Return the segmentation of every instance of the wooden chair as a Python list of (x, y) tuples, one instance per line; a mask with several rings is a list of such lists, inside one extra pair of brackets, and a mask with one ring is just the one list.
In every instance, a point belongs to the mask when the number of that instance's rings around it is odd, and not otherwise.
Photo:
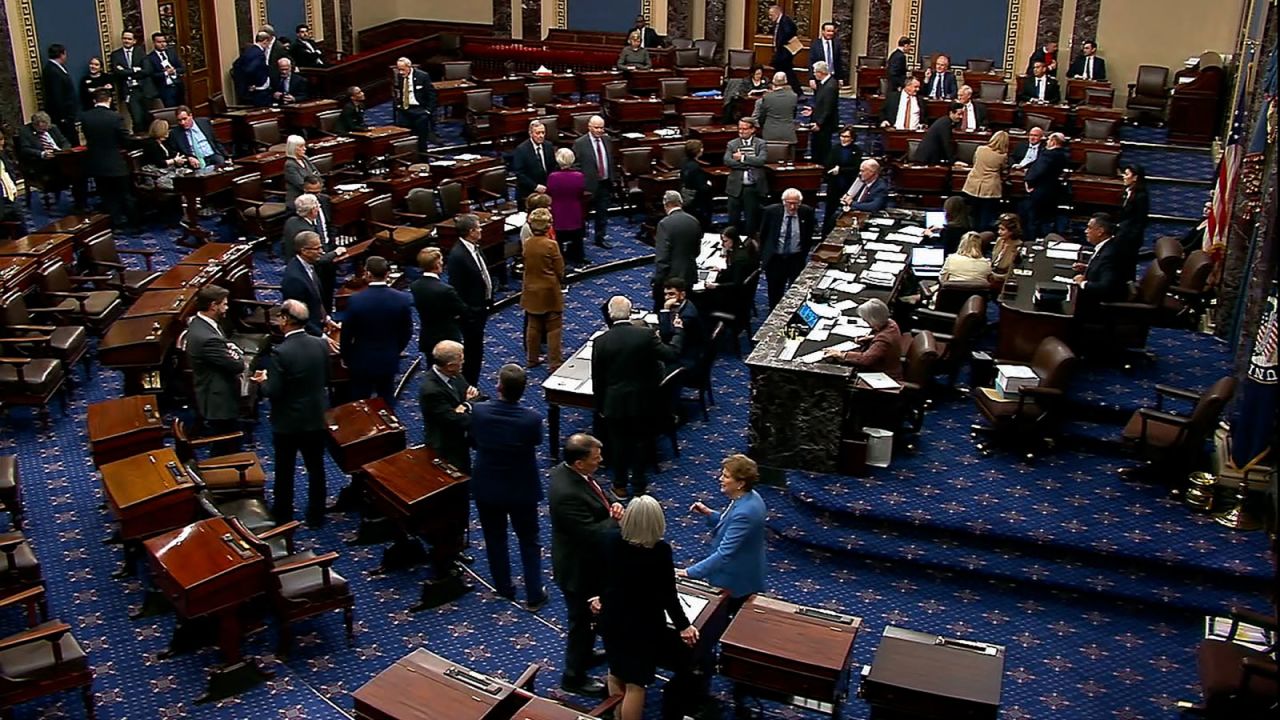
[[(1160, 384), (1155, 385), (1156, 403), (1155, 408), (1141, 407), (1132, 415), (1121, 434), (1126, 445), (1145, 461), (1144, 466), (1121, 471), (1127, 476), (1145, 475), (1152, 476), (1175, 487), (1180, 487), (1189, 472), (1202, 466), (1207, 442), (1217, 424), (1222, 412), (1234, 395), (1237, 384), (1235, 377), (1227, 376), (1219, 379), (1206, 392), (1200, 393)], [(1165, 398), (1173, 398), (1194, 404), (1189, 414), (1181, 415), (1165, 410)]]
[(652, 152), (650, 146), (642, 146), (622, 148), (619, 152), (620, 159), (619, 164), (627, 205), (634, 212), (642, 211), (644, 207), (644, 192), (640, 185), (640, 178), (652, 172)]
[(680, 50), (693, 49), (693, 40), (688, 38), (670, 38), (670, 43), (673, 49)]
[(33, 309), (28, 308), (25, 297), (21, 292), (14, 290), (0, 296), (0, 337), (4, 338), (5, 345), (1, 346), (5, 354), (22, 356), (58, 358), (66, 369), (73, 369), (87, 353), (88, 347), (86, 327), (79, 325), (59, 325), (36, 323), (32, 316)]
[(316, 114), (317, 124), (316, 132), (321, 136), (332, 137), (337, 135), (337, 123), (341, 115), (341, 110), (338, 109), (322, 110)]
[(610, 82), (603, 85), (603, 99), (622, 99), (628, 97), (627, 82)]
[(794, 144), (786, 141), (766, 141), (766, 163), (791, 162), (794, 158)]
[(714, 115), (710, 113), (690, 113), (683, 116), (683, 126), (686, 131), (692, 127), (700, 127), (713, 124), (714, 119)]
[(693, 40), (693, 47), (697, 50), (699, 60), (702, 65), (711, 66), (717, 64), (718, 46), (718, 42), (714, 40), (705, 38)]
[(258, 242), (273, 241), (280, 236), (290, 211), (283, 201), (284, 193), (280, 191), (270, 190), (265, 187), (261, 174), (254, 172), (232, 180), (232, 191), (234, 199), (234, 211), (246, 235)]
[(23, 526), (24, 514), (18, 468), (16, 456), (9, 455), (0, 457), (0, 512), (8, 512), (14, 528), (21, 530)]
[(1084, 118), (1083, 138), (1103, 140), (1114, 138), (1119, 122), (1115, 120), (1100, 118)]
[(257, 296), (257, 290), (279, 290), (275, 287), (259, 286), (253, 282), (252, 271), (247, 267), (242, 266), (229, 271), (223, 284), (230, 293), (229, 299), (230, 309), (227, 318), (233, 339), (238, 334), (264, 335), (271, 332), (269, 311), (277, 304), (259, 300)]
[(1113, 177), (1118, 176), (1119, 160), (1119, 153), (1091, 151), (1085, 151), (1085, 161), (1081, 168), (1081, 172), (1085, 174)]
[(86, 289), (94, 283), (107, 280), (107, 276), (79, 276), (71, 275), (67, 266), (59, 260), (53, 260), (41, 267), (39, 281), (40, 295), (48, 303), (47, 307), (56, 315), (75, 319), (98, 333), (104, 332), (106, 328), (124, 313), (126, 307), (119, 291)]
[[(41, 564), (25, 535), (17, 530), (0, 535), (0, 594), (7, 595), (38, 587), (43, 587), (43, 578)], [(43, 616), (47, 617), (47, 607), (43, 607)]]
[[(972, 434), (985, 433), (993, 440), (999, 440), (1013, 446), (1028, 459), (1032, 459), (1039, 448), (1051, 448), (1055, 443), (1058, 425), (1066, 397), (1066, 391), (1076, 365), (1076, 357), (1065, 342), (1050, 336), (1039, 344), (1029, 363), (1013, 363), (1000, 360), (999, 364), (1028, 364), (1040, 380), (1038, 385), (1020, 388), (1014, 397), (997, 400), (980, 391), (975, 393), (976, 407), (989, 424), (971, 426)], [(989, 454), (989, 444), (980, 442), (977, 449), (984, 454)]]
[(735, 77), (744, 76), (749, 73), (751, 68), (754, 64), (754, 51), (749, 49), (727, 49), (726, 54), (726, 77)]
[(427, 188), (416, 188), (409, 191), (406, 198), (407, 212), (401, 214), (403, 218), (412, 219), (414, 224), (423, 227), (429, 226), (443, 219), (437, 203), (435, 190)]
[(660, 83), (660, 90), (659, 97), (664, 103), (664, 114), (673, 118), (677, 116), (676, 103), (678, 99), (688, 95), (688, 80), (684, 78), (661, 78)]
[(1087, 87), (1084, 92), (1084, 99), (1083, 104), (1088, 106), (1103, 107), (1112, 107), (1114, 102), (1114, 90), (1109, 88), (1103, 88)]
[(401, 224), (401, 214), (394, 209), (391, 194), (384, 194), (369, 201), (366, 206), (368, 214), (366, 222), (370, 230), (375, 247), (379, 253), (402, 264), (411, 262), (422, 248), (426, 246), (433, 234), (431, 229)]
[(719, 347), (726, 330), (726, 323), (722, 320), (716, 320), (705, 346), (704, 352), (691, 372), (684, 375), (680, 387), (693, 389), (697, 391), (697, 401), (701, 409), (704, 422), (709, 420), (707, 405), (715, 405), (712, 378), (712, 370), (719, 351)]
[[(941, 369), (947, 371), (949, 388), (955, 388), (960, 370), (970, 362), (974, 348), (986, 325), (986, 292), (969, 296), (955, 313), (921, 308), (914, 312), (913, 321), (916, 326), (930, 326), (939, 353), (938, 360)], [(901, 350), (904, 355), (908, 352), (912, 340), (904, 335)]]
[(493, 106), (492, 89), (483, 89), (466, 91), (464, 95), (466, 104), (465, 125), (465, 135), (468, 141), (472, 143), (496, 139), (497, 134), (492, 124), (490, 114)]
[(1093, 333), (1094, 325), (1092, 321), (1085, 325), (1087, 335), (1090, 339), (1086, 344), (1092, 351), (1090, 357), (1096, 356), (1109, 360), (1138, 358), (1149, 364), (1156, 360), (1146, 349), (1149, 332), (1164, 304), (1164, 300), (1171, 282), (1170, 278), (1157, 263), (1151, 263), (1126, 301), (1101, 303), (1097, 315), (1101, 322)]
[(1177, 285), (1171, 285), (1163, 302), (1157, 325), (1164, 327), (1196, 327), (1208, 306), (1214, 291), (1208, 284), (1215, 264), (1210, 256), (1202, 250), (1194, 250), (1188, 256), (1179, 271)]
[[(81, 256), (95, 275), (109, 276), (108, 285), (115, 288), (132, 298), (139, 296), (161, 273), (153, 269), (153, 257), (157, 251), (148, 249), (121, 249), (116, 246), (114, 237), (110, 231), (106, 231), (89, 238), (85, 243), (85, 251)], [(145, 269), (131, 269), (123, 261), (120, 255), (129, 255), (141, 257), (145, 264)]]
[[(93, 675), (85, 651), (72, 635), (70, 626), (63, 622), (55, 620), (38, 624), (32, 623), (30, 629), (0, 639), (0, 716), (12, 717), (14, 708), (20, 704), (68, 690), (78, 689), (85, 707), (86, 717), (94, 719)], [(0, 600), (0, 607), (23, 603), (27, 605), (29, 618), (31, 605), (43, 601), (44, 588), (33, 588)]]

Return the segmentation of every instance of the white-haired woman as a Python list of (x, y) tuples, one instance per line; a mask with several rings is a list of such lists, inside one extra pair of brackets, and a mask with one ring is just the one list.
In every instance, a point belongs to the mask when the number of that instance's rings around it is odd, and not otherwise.
[(576, 160), (574, 152), (567, 148), (559, 148), (554, 155), (558, 169), (547, 176), (546, 192), (551, 198), (550, 210), (553, 218), (554, 235), (562, 251), (564, 260), (571, 265), (579, 265), (585, 261), (584, 247), (586, 202), (585, 186), (586, 182), (584, 173), (574, 167)]
[(641, 720), (644, 714), (645, 687), (653, 681), (661, 649), (665, 645), (658, 640), (668, 632), (667, 619), (668, 615), (681, 639), (690, 646), (697, 642), (698, 632), (685, 615), (677, 596), (672, 549), (663, 539), (666, 525), (662, 507), (653, 497), (645, 495), (634, 498), (628, 505), (620, 521), (621, 533), (606, 541), (606, 588), (601, 597), (592, 599), (592, 607), (602, 614), (602, 631), (609, 668), (608, 683), (610, 695), (623, 694), (618, 717), (622, 720)]
[(306, 155), (306, 140), (300, 135), (291, 135), (286, 138), (284, 169), (284, 178), (286, 191), (285, 200), (286, 204), (291, 206), (298, 196), (304, 193), (304, 181), (307, 176), (320, 176), (319, 171)]
[(873, 333), (857, 340), (860, 349), (842, 352), (828, 350), (825, 354), (829, 358), (871, 372), (882, 372), (897, 380), (901, 380), (903, 376), (900, 349), (901, 332), (895, 321), (891, 319), (889, 309), (883, 301), (873, 298), (861, 304), (857, 310), (858, 315), (870, 326)]

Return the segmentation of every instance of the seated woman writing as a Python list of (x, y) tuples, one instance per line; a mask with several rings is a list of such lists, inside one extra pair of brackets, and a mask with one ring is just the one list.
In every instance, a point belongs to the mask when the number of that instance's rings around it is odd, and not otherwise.
[(901, 380), (903, 376), (900, 354), (900, 343), (901, 333), (897, 323), (890, 318), (889, 309), (883, 301), (875, 298), (868, 300), (858, 307), (857, 313), (871, 328), (873, 333), (856, 341), (862, 349), (841, 352), (832, 350), (825, 351), (825, 358), (849, 365), (868, 372), (881, 372), (896, 380)]

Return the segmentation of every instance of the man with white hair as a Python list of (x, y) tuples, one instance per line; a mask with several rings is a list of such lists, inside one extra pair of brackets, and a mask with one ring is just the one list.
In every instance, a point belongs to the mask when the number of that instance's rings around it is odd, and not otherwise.
[(308, 96), (306, 79), (301, 75), (294, 73), (292, 60), (287, 57), (281, 57), (276, 63), (277, 75), (273, 82), (273, 100), (280, 105), (289, 104), (306, 100)]
[(1024, 178), (1027, 196), (1022, 205), (1023, 228), (1030, 238), (1038, 238), (1056, 230), (1059, 203), (1063, 194), (1063, 175), (1070, 162), (1069, 152), (1065, 146), (1067, 141), (1065, 135), (1056, 132), (1049, 135), (1045, 143), (1045, 148), (1027, 169)]
[(812, 162), (822, 164), (828, 163), (832, 136), (839, 128), (839, 103), (837, 83), (830, 73), (828, 64), (822, 60), (813, 64), (814, 90), (812, 104), (801, 111), (810, 121), (810, 141)]
[(392, 88), (392, 99), (396, 124), (410, 129), (418, 138), (420, 152), (425, 152), (430, 142), (440, 141), (434, 130), (434, 115), (437, 103), (437, 93), (428, 73), (414, 67), (412, 62), (405, 56), (396, 60), (395, 81)]
[(480, 392), (462, 376), (465, 359), (463, 344), (450, 340), (442, 340), (434, 347), (431, 354), (432, 365), (426, 372), (420, 388), (419, 397), (424, 425), (424, 441), (442, 460), (467, 473), (471, 471), (470, 442), (469, 438), (472, 404), (484, 399)]
[(889, 190), (887, 181), (882, 178), (878, 161), (871, 159), (866, 159), (860, 164), (859, 177), (842, 198), (841, 203), (845, 211), (876, 212), (885, 209), (888, 205)]
[(528, 124), (528, 139), (517, 145), (512, 154), (512, 171), (515, 176), (516, 202), (521, 209), (526, 208), (526, 200), (529, 195), (535, 193), (545, 193), (548, 174), (556, 168), (554, 158), (555, 146), (546, 139), (546, 127), (542, 121), (535, 119)]
[(604, 117), (596, 115), (588, 120), (588, 133), (580, 137), (574, 142), (573, 149), (576, 161), (576, 167), (582, 171), (586, 179), (585, 189), (591, 196), (590, 204), (593, 209), (594, 245), (607, 249), (611, 246), (606, 241), (608, 213), (612, 200), (614, 182), (618, 177), (614, 162), (614, 151), (612, 140), (607, 135)]
[(957, 94), (957, 102), (964, 106), (964, 114), (960, 125), (957, 129), (967, 133), (986, 127), (986, 107), (982, 104), (973, 102), (973, 88), (967, 84), (960, 87)]
[(762, 128), (761, 134), (765, 141), (776, 141), (796, 143), (795, 118), (798, 95), (789, 85), (788, 76), (782, 72), (776, 72), (773, 76), (771, 90), (758, 100), (755, 107), (754, 116)]
[(697, 219), (684, 211), (681, 192), (669, 190), (664, 193), (663, 202), (665, 216), (657, 225), (655, 235), (655, 266), (652, 278), (653, 306), (655, 310), (663, 306), (664, 298), (664, 282), (671, 277), (683, 278), (687, 288), (692, 288), (697, 279), (697, 258), (701, 243), (702, 229)]
[(760, 239), (761, 264), (766, 274), (769, 307), (773, 308), (783, 296), (787, 288), (798, 276), (805, 266), (808, 255), (815, 242), (815, 214), (813, 208), (803, 204), (803, 196), (800, 190), (788, 187), (782, 194), (782, 202), (765, 208), (761, 226)]

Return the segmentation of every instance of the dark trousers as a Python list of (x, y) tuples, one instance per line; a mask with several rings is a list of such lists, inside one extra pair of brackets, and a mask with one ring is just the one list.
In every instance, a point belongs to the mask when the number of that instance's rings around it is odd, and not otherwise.
[(614, 472), (613, 484), (615, 488), (629, 488), (634, 493), (639, 493), (647, 489), (647, 480), (645, 470), (649, 445), (647, 433), (643, 430), (649, 422), (635, 418), (606, 418), (604, 421), (607, 435), (606, 446), (610, 451), (610, 462)]
[(418, 148), (420, 152), (425, 152), (429, 146), (429, 141), (434, 132), (434, 113), (420, 106), (408, 109), (395, 108), (395, 121), (397, 125), (408, 128), (418, 137)]
[(0, 197), (0, 222), (10, 223), (14, 223), (13, 231), (9, 233), (10, 237), (21, 237), (27, 234), (25, 219), (14, 201), (5, 197)]
[(592, 195), (590, 205), (593, 211), (594, 237), (594, 242), (598, 245), (606, 241), (608, 215), (612, 200), (612, 185), (607, 181), (601, 180), (596, 190)]
[(76, 117), (74, 116), (63, 118), (53, 118), (52, 122), (62, 133), (72, 146), (78, 146), (80, 138), (77, 126)]
[[(239, 419), (235, 418), (212, 419), (201, 418), (201, 433), (203, 437), (226, 435), (242, 432), (243, 428)], [(242, 451), (243, 435), (214, 443), (210, 450), (215, 454), (227, 454), (236, 453)]]
[(144, 98), (140, 89), (135, 89), (126, 95), (124, 103), (132, 122), (133, 134), (147, 133), (149, 123), (148, 121), (149, 115)]
[(157, 89), (159, 100), (164, 108), (175, 107), (182, 104), (182, 89), (181, 85), (177, 84), (171, 86), (164, 84), (163, 79), (158, 81), (159, 86)]
[(776, 50), (771, 64), (775, 72), (783, 72), (787, 75), (788, 82), (791, 88), (798, 96), (802, 96), (802, 89), (793, 66), (793, 57), (790, 52), (784, 49), (780, 51)]
[(464, 352), (463, 376), (471, 386), (478, 386), (483, 360), (485, 326), (488, 318), (482, 315), (479, 319), (460, 322)]
[(109, 214), (115, 227), (119, 228), (132, 222), (134, 215), (134, 201), (128, 176), (119, 177), (94, 177), (95, 186), (101, 200), (103, 212)]
[(841, 188), (839, 183), (830, 178), (827, 183), (827, 187), (821, 232), (821, 236), (824, 240), (834, 227), (837, 218), (840, 212), (840, 201), (843, 195), (848, 189), (847, 187)]
[(376, 395), (384, 400), (390, 405), (394, 407), (396, 403), (395, 392), (395, 374), (377, 375), (361, 372), (352, 374), (350, 385), (351, 400), (367, 399)]
[(541, 561), (541, 547), (539, 539), (538, 508), (537, 504), (508, 505), (487, 503), (476, 500), (476, 508), (484, 537), (486, 555), (494, 585), (500, 595), (514, 598), (515, 590), (511, 576), (507, 529), (508, 518), (517, 537), (523, 572), (527, 602), (540, 601), (544, 596)]
[(306, 516), (308, 520), (323, 518), (326, 499), (326, 486), (324, 460), (326, 434), (323, 430), (297, 433), (273, 433), (273, 442), (275, 449), (275, 481), (272, 512), (278, 522), (283, 523), (292, 519), (294, 504), (294, 483), (297, 455), (301, 452), (308, 476), (308, 498)]
[(586, 231), (584, 227), (573, 230), (556, 230), (556, 236), (566, 263), (572, 265), (579, 265), (585, 261), (584, 239)]
[(971, 208), (971, 215), (974, 220), (974, 228), (978, 231), (993, 231), (998, 217), (1001, 198), (982, 198), (965, 195)]
[(754, 236), (758, 233), (762, 203), (762, 197), (758, 190), (758, 185), (743, 185), (740, 197), (728, 196), (728, 212), (730, 224), (737, 228), (741, 236)]
[(802, 252), (785, 254), (775, 253), (771, 257), (765, 269), (767, 278), (767, 293), (770, 310), (776, 306), (784, 295), (788, 286), (796, 279), (806, 264), (806, 255)]
[(1024, 200), (1021, 207), (1021, 213), (1025, 237), (1029, 240), (1041, 238), (1047, 233), (1057, 231), (1057, 210), (1056, 197), (1045, 200), (1031, 196)]
[(562, 587), (567, 616), (567, 627), (563, 671), (564, 680), (575, 682), (584, 680), (591, 665), (591, 657), (594, 649), (596, 632), (593, 626), (593, 615), (590, 609), (589, 600), (595, 593), (569, 591)]
[(832, 144), (832, 135), (834, 131), (819, 127), (811, 132), (810, 139), (811, 160), (815, 163), (825, 165), (828, 161)]

